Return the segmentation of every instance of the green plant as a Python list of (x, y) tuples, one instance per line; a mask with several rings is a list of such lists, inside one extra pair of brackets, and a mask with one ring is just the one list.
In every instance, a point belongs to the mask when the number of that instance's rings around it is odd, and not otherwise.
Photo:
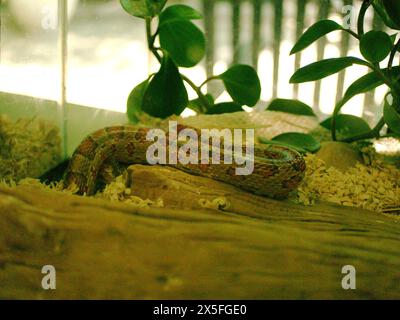
[[(244, 105), (252, 107), (259, 101), (261, 90), (260, 82), (256, 72), (252, 67), (245, 65), (234, 65), (222, 74), (213, 76), (207, 79), (199, 86), (181, 73), (179, 68), (190, 68), (200, 63), (206, 53), (206, 42), (204, 33), (191, 21), (201, 19), (202, 15), (194, 9), (185, 5), (172, 5), (165, 8), (167, 0), (119, 0), (122, 6), (126, 12), (145, 21), (148, 45), (150, 51), (161, 65), (158, 72), (150, 75), (147, 79), (133, 89), (129, 96), (127, 104), (127, 111), (130, 121), (138, 122), (140, 113), (144, 112), (154, 117), (165, 118), (174, 114), (179, 116), (186, 107), (188, 107), (199, 113), (222, 113), (240, 111)], [(202, 91), (204, 85), (213, 80), (221, 80), (233, 101), (218, 104), (214, 104), (214, 97)], [(188, 102), (188, 95), (184, 81), (192, 88), (199, 98)], [(154, 32), (152, 26), (157, 21), (157, 26)]]
[[(400, 65), (394, 65), (395, 59), (400, 47), (400, 40), (397, 33), (389, 34), (383, 31), (372, 30), (365, 33), (365, 16), (368, 9), (373, 7), (379, 15), (387, 27), (395, 31), (400, 29), (400, 0), (364, 0), (359, 11), (356, 31), (345, 28), (331, 20), (323, 20), (316, 23), (304, 32), (292, 49), (291, 54), (295, 54), (303, 50), (322, 37), (333, 31), (340, 31), (348, 33), (359, 41), (360, 52), (364, 59), (349, 56), (322, 60), (303, 67), (297, 70), (291, 78), (290, 83), (301, 83), (319, 80), (336, 73), (355, 64), (369, 67), (371, 72), (363, 76), (350, 85), (343, 97), (337, 104), (331, 117), (320, 124), (331, 130), (333, 140), (340, 140), (346, 142), (350, 142), (381, 137), (382, 129), (386, 126), (388, 135), (400, 136)], [(389, 88), (384, 103), (383, 116), (373, 129), (361, 118), (350, 115), (340, 114), (341, 109), (350, 99), (359, 94), (365, 93), (385, 84)], [(311, 108), (296, 100), (284, 100), (280, 99), (278, 104), (275, 100), (268, 108), (272, 110), (279, 110), (300, 114), (312, 115)], [(389, 56), (387, 65), (383, 66), (383, 61)]]

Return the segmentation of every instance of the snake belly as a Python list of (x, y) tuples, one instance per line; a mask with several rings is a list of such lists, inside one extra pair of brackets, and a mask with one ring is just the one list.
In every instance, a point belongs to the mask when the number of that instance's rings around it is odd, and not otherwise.
[[(296, 151), (282, 146), (272, 145), (260, 145), (256, 144), (254, 148), (254, 171), (248, 175), (236, 175), (235, 170), (238, 166), (237, 164), (210, 164), (167, 164), (167, 165), (191, 174), (206, 177), (226, 183), (255, 194), (272, 198), (284, 198), (299, 185), (303, 178), (306, 166), (303, 157)], [(148, 164), (146, 157), (146, 151), (155, 142), (146, 140), (149, 129), (130, 126), (114, 126), (99, 130), (88, 136), (76, 149), (70, 161), (64, 177), (64, 187), (68, 188), (73, 186), (78, 189), (79, 194), (93, 195), (96, 191), (96, 182), (103, 167), (106, 163), (139, 164)], [(224, 155), (223, 147), (220, 151), (222, 160)]]

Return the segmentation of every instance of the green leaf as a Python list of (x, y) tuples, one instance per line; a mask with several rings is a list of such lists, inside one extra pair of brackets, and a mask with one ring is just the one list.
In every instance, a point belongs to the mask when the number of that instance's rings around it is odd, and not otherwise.
[(269, 141), (264, 139), (259, 139), (263, 143), (269, 143), (278, 144), (290, 147), (298, 151), (303, 152), (315, 152), (319, 150), (321, 146), (319, 141), (315, 139), (312, 135), (302, 133), (290, 132), (289, 133), (285, 133), (277, 136), (273, 138), (273, 139)]
[(362, 36), (360, 42), (360, 51), (365, 59), (369, 61), (374, 63), (378, 63), (384, 60), (390, 53), (393, 47), (391, 38), (386, 32), (380, 31), (371, 30)]
[(302, 133), (298, 133), (292, 132), (294, 133), (285, 133), (277, 136), (272, 139), (274, 141), (282, 142), (295, 147), (304, 149), (307, 151), (311, 152), (315, 152), (319, 150), (321, 146), (319, 141), (315, 139), (312, 135)]
[(335, 22), (331, 20), (321, 20), (314, 24), (307, 30), (303, 34), (296, 43), (290, 53), (291, 55), (303, 50), (320, 38), (330, 33), (330, 32), (344, 29), (340, 25)]
[[(388, 13), (385, 7), (384, 2), (387, 0), (374, 0), (372, 4), (375, 10), (379, 15), (385, 24), (390, 28), (400, 30), (400, 22), (399, 20), (397, 24)], [(397, 3), (393, 5), (399, 5), (398, 0), (391, 0), (397, 2)], [(396, 11), (400, 13), (400, 9), (396, 9), (398, 10)], [(389, 4), (390, 0), (386, 2)], [(389, 7), (389, 11), (392, 11)]]
[(160, 26), (164, 23), (169, 21), (178, 19), (179, 20), (193, 20), (200, 19), (202, 18), (202, 14), (198, 12), (198, 11), (191, 7), (186, 5), (181, 5), (177, 4), (179, 5), (173, 5), (166, 8), (160, 15)]
[(206, 114), (218, 114), (231, 113), (236, 112), (243, 111), (242, 105), (235, 102), (226, 102), (222, 103), (216, 104), (207, 110)]
[(183, 67), (192, 67), (201, 61), (205, 54), (205, 38), (203, 32), (191, 22), (187, 20), (172, 19), (164, 22), (159, 29), (159, 34), (161, 47), (166, 50), (177, 65)]
[(267, 110), (284, 112), (298, 115), (315, 116), (316, 116), (311, 107), (304, 103), (298, 100), (282, 99), (274, 99), (270, 104), (267, 109)]
[[(374, 72), (365, 75), (360, 78), (351, 84), (345, 93), (344, 97), (336, 104), (335, 109), (333, 115), (337, 115), (343, 106), (356, 95), (368, 92), (384, 84), (384, 82), (378, 74)], [(396, 74), (400, 71), (400, 67), (397, 66), (392, 68), (392, 74)], [(382, 72), (388, 73), (388, 69), (382, 69)]]
[(397, 33), (390, 35), (390, 36), (392, 43), (392, 45), (394, 45), (396, 41), (398, 34), (399, 33)]
[[(336, 131), (340, 134), (342, 138), (349, 138), (370, 132), (371, 128), (365, 120), (359, 117), (353, 115), (345, 114), (340, 114), (335, 117), (336, 125)], [(332, 121), (333, 117), (330, 117), (321, 123), (320, 125), (325, 128), (331, 130), (332, 128)]]
[(360, 78), (351, 84), (345, 93), (344, 97), (336, 104), (335, 109), (333, 114), (336, 115), (346, 103), (350, 100), (355, 96), (359, 94), (365, 93), (378, 87), (379, 86), (384, 84), (383, 80), (374, 72), (372, 72)]
[(351, 84), (346, 91), (345, 96), (344, 94), (345, 99), (349, 100), (353, 97), (359, 94), (368, 92), (378, 87), (379, 86), (384, 84), (384, 81), (375, 72), (373, 72), (363, 76)]
[(396, 28), (400, 29), (400, 2), (397, 0), (382, 0), (383, 6), (384, 4), (385, 9), (391, 20), (396, 27)]
[(127, 103), (127, 114), (129, 119), (131, 123), (138, 123), (140, 114), (143, 113), (142, 107), (143, 97), (149, 82), (149, 80), (147, 79), (141, 83), (134, 88), (131, 92), (128, 98)]
[(168, 0), (120, 0), (121, 5), (126, 12), (133, 16), (143, 18), (150, 18), (155, 16), (159, 14), (165, 5)]
[(395, 108), (393, 104), (388, 101), (387, 97), (385, 97), (384, 112), (384, 118), (385, 122), (391, 130), (397, 134), (400, 134), (400, 114)]
[[(200, 98), (196, 98), (196, 99), (189, 101), (189, 103), (187, 107), (196, 112), (201, 113), (202, 113), (202, 106)], [(210, 94), (206, 94), (205, 97), (207, 100), (209, 105), (213, 105), (214, 103), (214, 97)]]
[(261, 87), (259, 78), (255, 70), (251, 66), (238, 64), (232, 66), (225, 72), (218, 76), (224, 83), (226, 89), (234, 101), (242, 105), (246, 105), (250, 107), (254, 106), (258, 102), (260, 98), (261, 91)]
[(368, 63), (364, 61), (355, 57), (342, 57), (340, 58), (334, 58), (322, 60), (311, 64), (297, 70), (290, 79), (290, 83), (300, 83), (318, 80), (334, 74), (354, 64), (366, 65)]
[(306, 152), (308, 151), (302, 148), (298, 147), (282, 142), (270, 140), (260, 137), (259, 140), (260, 143), (265, 144), (276, 145), (285, 147), (290, 148), (294, 150), (295, 150), (300, 153), (304, 154), (308, 153)]
[(184, 110), (188, 103), (188, 97), (187, 92), (178, 69), (172, 60), (166, 55), (163, 59), (160, 69), (149, 83), (143, 97), (142, 110), (154, 117), (165, 118), (174, 114), (179, 115)]

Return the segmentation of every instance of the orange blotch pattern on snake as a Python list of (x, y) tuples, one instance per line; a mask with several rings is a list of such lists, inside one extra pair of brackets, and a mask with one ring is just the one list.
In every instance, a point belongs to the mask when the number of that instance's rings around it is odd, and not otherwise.
[[(254, 171), (248, 175), (236, 175), (237, 164), (212, 164), (211, 159), (208, 164), (167, 164), (167, 165), (194, 175), (203, 176), (227, 183), (252, 193), (273, 198), (283, 198), (296, 188), (304, 177), (305, 162), (302, 156), (296, 151), (282, 146), (272, 145), (260, 145), (256, 144), (254, 150)], [(76, 184), (81, 194), (93, 195), (96, 191), (96, 182), (100, 175), (100, 171), (104, 168), (105, 164), (122, 163), (127, 165), (132, 164), (147, 164), (146, 151), (154, 142), (145, 140), (149, 129), (139, 128), (131, 126), (115, 126), (99, 130), (87, 137), (78, 147), (72, 157), (64, 178), (64, 186), (69, 187)], [(220, 149), (220, 157), (224, 160), (224, 148)]]

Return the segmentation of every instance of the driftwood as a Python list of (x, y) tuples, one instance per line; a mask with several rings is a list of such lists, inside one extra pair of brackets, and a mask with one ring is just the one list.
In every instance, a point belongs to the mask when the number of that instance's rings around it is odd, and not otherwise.
[[(400, 254), (399, 250), (400, 224), (392, 218), (362, 210), (322, 204), (312, 207), (305, 207), (249, 195), (243, 196), (231, 189), (226, 196), (234, 202), (227, 212), (197, 208), (187, 209), (159, 208), (143, 209), (105, 201), (42, 190), (28, 185), (15, 188), (0, 187), (0, 298), (67, 299), (206, 299), (335, 298), (339, 299), (374, 298), (400, 298)], [(44, 265), (53, 265), (56, 269), (57, 290), (43, 290), (41, 284), (43, 275), (40, 271)], [(344, 265), (353, 265), (357, 270), (356, 290), (343, 290), (341, 284), (343, 276), (341, 272)], [(187, 197), (184, 193), (172, 189), (178, 196)]]

